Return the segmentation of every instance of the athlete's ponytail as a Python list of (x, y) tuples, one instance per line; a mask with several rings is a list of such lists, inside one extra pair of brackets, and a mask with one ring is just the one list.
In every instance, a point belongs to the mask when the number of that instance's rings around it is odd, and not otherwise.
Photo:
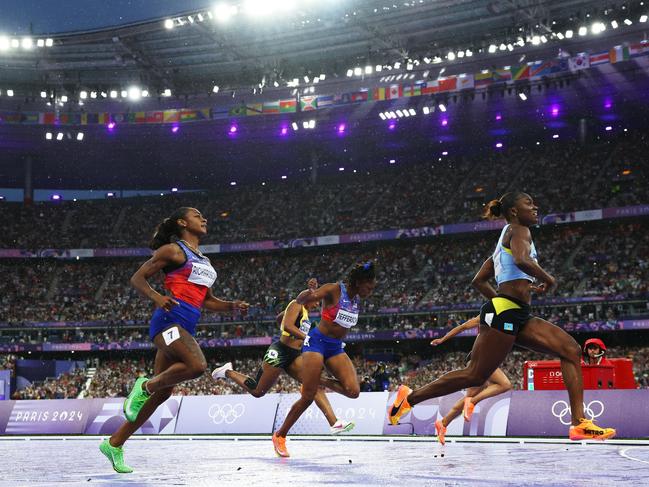
[(374, 280), (376, 277), (376, 268), (374, 262), (368, 261), (369, 262), (355, 264), (355, 265), (350, 272), (349, 277), (349, 284), (353, 286), (357, 285), (358, 281), (370, 280)]
[(498, 200), (492, 200), (486, 204), (483, 213), (482, 217), (489, 220), (493, 220), (501, 218), (509, 219), (508, 212), (514, 207), (517, 200), (521, 197), (527, 195), (519, 190), (515, 191), (512, 191), (505, 194)]
[(188, 207), (181, 207), (172, 213), (169, 217), (164, 219), (156, 228), (154, 235), (150, 241), (149, 246), (152, 250), (156, 250), (164, 245), (171, 243), (180, 239), (183, 228), (178, 224), (178, 220), (185, 218), (190, 208)]

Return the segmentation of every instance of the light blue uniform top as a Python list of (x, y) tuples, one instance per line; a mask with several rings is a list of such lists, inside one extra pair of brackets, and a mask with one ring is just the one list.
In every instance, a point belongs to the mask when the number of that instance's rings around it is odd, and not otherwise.
[[(504, 246), (503, 241), (506, 231), (510, 225), (508, 223), (503, 229), (492, 257), (493, 258), (496, 282), (499, 284), (510, 281), (520, 279), (525, 279), (534, 282), (535, 278), (522, 271), (515, 263), (514, 258), (510, 249)], [(530, 251), (530, 257), (538, 263), (536, 247), (532, 241)]]

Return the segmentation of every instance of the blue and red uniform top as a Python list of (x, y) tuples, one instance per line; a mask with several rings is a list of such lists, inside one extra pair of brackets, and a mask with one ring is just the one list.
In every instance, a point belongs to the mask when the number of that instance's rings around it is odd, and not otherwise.
[(208, 292), (216, 280), (217, 274), (215, 270), (212, 266), (209, 259), (203, 255), (194, 251), (190, 248), (182, 241), (176, 241), (185, 254), (186, 259), (184, 263), (176, 267), (167, 267), (163, 270), (165, 274), (164, 285), (166, 289), (170, 291), (173, 297), (183, 301), (199, 309), (201, 308)]
[(345, 328), (350, 328), (357, 324), (359, 315), (360, 299), (358, 295), (351, 299), (349, 297), (344, 283), (341, 281), (339, 284), (341, 292), (339, 301), (334, 305), (327, 307), (323, 307), (321, 314), (321, 318), (337, 324)]

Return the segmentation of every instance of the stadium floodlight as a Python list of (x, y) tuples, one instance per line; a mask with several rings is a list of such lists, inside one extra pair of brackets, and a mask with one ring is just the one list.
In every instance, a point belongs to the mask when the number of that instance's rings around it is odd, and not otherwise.
[(532, 37), (531, 43), (534, 45), (539, 45), (541, 41), (540, 36), (536, 35)]
[(563, 40), (565, 36), (564, 35), (564, 34), (560, 32), (559, 31), (556, 35), (559, 40)]
[(45, 135), (46, 140), (52, 140), (53, 136), (54, 135), (50, 132), (47, 132)]
[(433, 64), (438, 64), (442, 62), (442, 58), (439, 56), (435, 56), (433, 59)]
[(80, 99), (87, 99), (88, 95), (89, 94), (85, 91), (80, 91), (79, 95)]
[(565, 36), (567, 39), (571, 39), (572, 38), (574, 33), (573, 32), (572, 30), (568, 30), (565, 32)]
[(613, 29), (617, 29), (619, 26), (618, 22), (616, 20), (612, 20), (611, 22), (611, 26)]
[(346, 73), (347, 77), (352, 77), (354, 72), (352, 69), (348, 69)]
[(204, 15), (203, 17), (202, 13), (198, 13), (197, 15), (197, 19), (199, 22), (203, 22), (204, 20)]
[(396, 115), (400, 118), (402, 118), (404, 116), (402, 111), (399, 109), (396, 110)]
[(488, 52), (491, 53), (495, 53), (497, 49), (497, 46), (493, 44), (491, 44), (488, 48)]
[(379, 116), (381, 119), (381, 120), (385, 121), (387, 118), (385, 114), (386, 113), (381, 112), (380, 111)]
[(508, 51), (512, 52), (514, 49), (514, 45), (512, 43), (508, 43), (507, 46)]
[(116, 90), (111, 90), (110, 93), (110, 98), (117, 98), (118, 94)]
[(274, 87), (277, 88), (279, 87), (279, 83), (278, 81), (274, 81), (273, 84)]
[(403, 116), (407, 118), (411, 116), (410, 111), (409, 113), (408, 109), (404, 109), (403, 112)]
[(579, 36), (585, 36), (587, 34), (588, 30), (585, 26), (581, 26), (578, 31)]
[(371, 66), (366, 66), (364, 72), (369, 75), (370, 73), (371, 75), (373, 71), (373, 67)]
[(377, 72), (381, 72), (383, 68), (384, 67), (380, 64), (375, 66), (375, 71)]
[(591, 27), (591, 33), (596, 35), (604, 31), (606, 28), (605, 24), (601, 22), (594, 22)]
[(437, 105), (439, 106), (438, 107), (441, 112), (446, 112), (447, 110), (446, 106), (444, 105), (446, 104), (441, 103)]
[(162, 96), (166, 97), (170, 97), (172, 94), (171, 90), (167, 88), (162, 92)]
[(646, 15), (642, 15), (639, 20), (639, 22), (643, 23), (647, 22), (648, 18), (648, 16)]
[(409, 111), (409, 112), (411, 116), (415, 116), (416, 114), (416, 110), (414, 108), (410, 108)]
[(76, 138), (77, 141), (82, 141), (84, 137), (84, 133), (82, 132), (78, 132)]
[(406, 70), (410, 71), (414, 69), (414, 67), (413, 63), (409, 62), (406, 65)]
[(32, 38), (28, 37), (24, 37), (26, 38), (23, 38), (21, 44), (23, 49), (28, 50), (29, 50), (33, 48), (33, 42)]
[(430, 112), (430, 108), (428, 106), (424, 106), (422, 110), (422, 111), (424, 115), (428, 115)]
[(527, 99), (527, 95), (525, 93), (521, 92), (519, 94), (520, 99), (524, 101), (528, 100)]
[(308, 84), (310, 80), (311, 79), (307, 76), (303, 76), (305, 77), (303, 78), (306, 84)]
[(548, 41), (547, 37), (544, 35), (543, 34), (540, 38), (541, 42), (543, 43), (547, 43)]
[(20, 46), (20, 42), (18, 39), (14, 38), (12, 38), (10, 42), (11, 47), (13, 48), (17, 48)]
[(215, 15), (217, 21), (224, 22), (228, 21), (230, 18), (238, 13), (238, 9), (236, 6), (232, 6), (225, 3), (221, 3), (214, 7), (213, 11), (214, 17)]
[(521, 37), (519, 37), (516, 43), (519, 47), (524, 47), (525, 43), (525, 40)]
[(142, 90), (137, 86), (132, 86), (128, 88), (128, 98), (131, 100), (135, 101), (139, 100), (142, 96)]
[(400, 69), (401, 65), (401, 63), (399, 62), (395, 62), (393, 66), (395, 70), (396, 69)]
[(45, 39), (45, 46), (48, 47), (52, 47), (53, 45), (53, 39), (49, 38)]
[(450, 62), (451, 61), (455, 60), (456, 56), (454, 52), (452, 51), (451, 51), (447, 54), (447, 58)]
[(219, 87), (218, 85), (214, 85), (212, 91), (212, 92), (216, 94), (217, 93), (219, 92)]
[(90, 94), (90, 98), (95, 99), (97, 98), (97, 92), (95, 91), (91, 91)]
[(303, 127), (304, 129), (308, 129), (309, 127), (309, 122), (307, 121), (303, 121)]
[(167, 29), (173, 29), (174, 27), (174, 23), (172, 19), (166, 19), (164, 23), (164, 27)]
[(632, 25), (632, 21), (630, 19), (626, 18), (624, 21), (624, 24), (628, 26)]
[(40, 94), (41, 98), (47, 98), (47, 92), (45, 91), (41, 91)]
[(501, 51), (505, 51), (506, 49), (506, 45), (503, 43), (501, 43), (499, 47), (499, 48)]
[(144, 89), (143, 91), (142, 89), (141, 96), (144, 97), (148, 97), (149, 95), (149, 94), (148, 90)]
[(68, 97), (67, 95), (63, 95), (60, 97), (60, 101), (63, 103), (67, 103), (68, 101)]
[(190, 14), (187, 18), (187, 19), (189, 22), (189, 23), (193, 24), (195, 21), (194, 17), (191, 15)]
[(126, 98), (128, 95), (128, 91), (126, 90), (121, 90), (121, 94), (120, 92), (122, 98)]
[(463, 50), (459, 50), (461, 51), (458, 51), (456, 56), (458, 57), (456, 58), (463, 58), (465, 56), (465, 52)]
[(361, 76), (362, 74), (362, 68), (358, 67), (354, 68), (354, 75), (357, 76)]
[(37, 42), (37, 47), (44, 47), (45, 45), (45, 40), (43, 39), (38, 39)]
[(57, 133), (56, 140), (59, 141), (63, 140), (64, 134), (62, 132), (58, 132), (60, 133)]
[(9, 49), (10, 47), (10, 40), (9, 38), (4, 36), (0, 36), (0, 51), (5, 51)]
[(316, 123), (315, 119), (308, 121), (309, 127), (310, 129), (314, 129), (316, 127)]
[(293, 130), (296, 131), (300, 128), (299, 127), (297, 123), (295, 122), (293, 122), (292, 125)]
[(473, 54), (472, 50), (468, 49), (465, 52), (465, 56), (468, 57), (472, 57), (473, 55)]

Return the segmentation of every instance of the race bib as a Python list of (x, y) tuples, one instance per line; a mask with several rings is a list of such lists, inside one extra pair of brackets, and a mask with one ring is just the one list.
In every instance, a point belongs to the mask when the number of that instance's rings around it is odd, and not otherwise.
[(350, 328), (357, 324), (359, 314), (341, 309), (339, 309), (334, 322), (346, 328)]
[(208, 287), (208, 288), (212, 286), (216, 280), (217, 274), (213, 267), (211, 265), (197, 262), (192, 262), (192, 272), (188, 278), (188, 282)]
[(299, 327), (300, 331), (307, 335), (308, 335), (309, 332), (311, 327), (311, 323), (310, 320), (306, 319), (300, 322), (300, 326)]

